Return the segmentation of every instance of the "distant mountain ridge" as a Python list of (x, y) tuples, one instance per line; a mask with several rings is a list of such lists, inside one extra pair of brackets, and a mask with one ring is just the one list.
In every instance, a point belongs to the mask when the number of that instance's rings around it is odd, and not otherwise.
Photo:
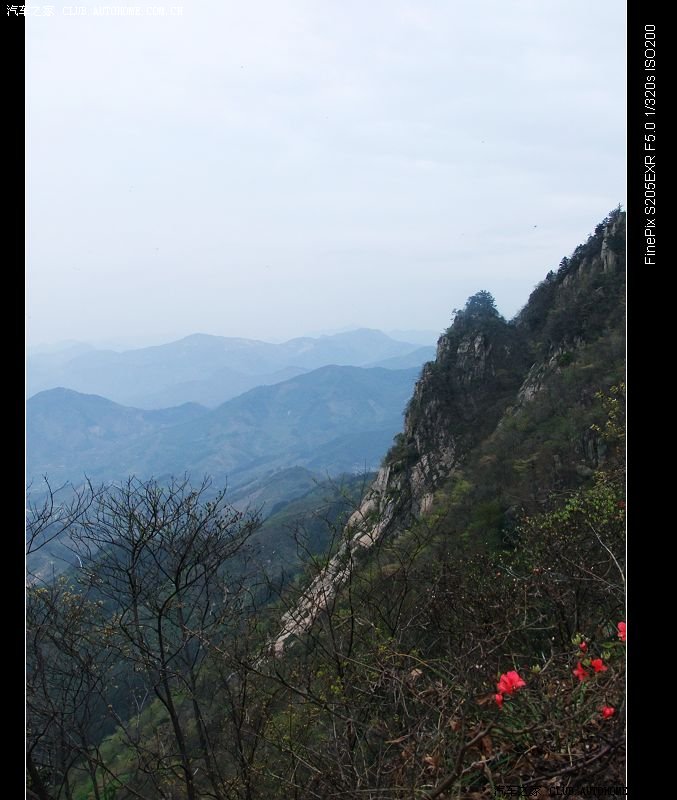
[(409, 353), (380, 360), (366, 365), (369, 367), (382, 367), (388, 369), (405, 369), (415, 367), (419, 367), (423, 364), (434, 359), (436, 354), (436, 347), (431, 345), (421, 347)]
[(327, 366), (271, 386), (260, 386), (226, 402), (211, 411), (195, 404), (151, 411), (123, 406), (104, 398), (63, 389), (48, 390), (30, 398), (27, 404), (27, 460), (29, 480), (46, 474), (51, 480), (80, 482), (85, 474), (95, 481), (120, 480), (131, 474), (141, 477), (162, 477), (190, 472), (196, 479), (204, 475), (233, 487), (263, 478), (280, 469), (298, 466), (322, 475), (375, 470), (402, 424), (402, 414), (420, 370), (416, 368), (404, 370)]
[(77, 477), (81, 480), (88, 464), (97, 465), (114, 457), (115, 450), (141, 436), (156, 433), (165, 428), (188, 422), (208, 413), (208, 409), (197, 404), (190, 403), (174, 408), (154, 410), (145, 410), (123, 406), (98, 395), (82, 394), (62, 387), (41, 392), (28, 400), (26, 417), (27, 456), (29, 476), (33, 478), (44, 475), (57, 477), (68, 476), (74, 468), (83, 467)]
[(381, 365), (395, 369), (422, 365), (430, 352), (416, 343), (398, 341), (374, 329), (359, 329), (329, 336), (295, 338), (279, 344), (241, 338), (229, 338), (197, 333), (170, 343), (120, 352), (80, 347), (54, 353), (46, 352), (28, 356), (27, 375), (29, 396), (57, 387), (64, 387), (86, 394), (96, 394), (122, 404), (146, 409), (172, 407), (188, 402), (196, 402), (212, 408), (257, 386), (275, 384), (326, 365), (353, 366)]

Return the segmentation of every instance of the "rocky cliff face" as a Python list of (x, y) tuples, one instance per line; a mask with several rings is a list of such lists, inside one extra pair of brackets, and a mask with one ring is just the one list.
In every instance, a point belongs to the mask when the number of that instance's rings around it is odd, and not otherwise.
[(326, 568), (307, 589), (303, 601), (283, 617), (281, 631), (271, 648), (279, 656), (290, 638), (304, 632), (347, 576), (353, 556), (386, 535), (394, 535), (429, 510), (435, 490), (462, 464), (467, 453), (497, 427), (506, 413), (513, 414), (537, 395), (549, 375), (564, 362), (572, 350), (598, 334), (609, 321), (608, 310), (618, 313), (619, 274), (624, 271), (625, 214), (618, 211), (597, 228), (594, 236), (574, 251), (571, 259), (564, 259), (558, 273), (552, 273), (535, 289), (523, 311), (509, 324), (496, 313), (491, 296), (482, 291), (469, 300), (464, 310), (457, 312), (452, 326), (439, 338), (435, 360), (424, 365), (405, 415), (404, 429), (387, 455), (377, 477), (345, 528), (344, 543)]
[(359, 508), (352, 514), (346, 526), (344, 542), (326, 568), (309, 587), (303, 601), (283, 617), (281, 631), (273, 645), (274, 654), (280, 656), (289, 637), (303, 633), (323, 608), (346, 576), (353, 556), (360, 550), (370, 547), (383, 536), (401, 531), (429, 509), (435, 490), (462, 460), (469, 448), (495, 427), (506, 405), (513, 399), (528, 366), (527, 353), (518, 333), (493, 310), (487, 309), (475, 315), (460, 311), (453, 325), (438, 341), (436, 359), (424, 366), (407, 409), (403, 433), (399, 435)]
[[(528, 353), (517, 332), (497, 315), (467, 317), (461, 312), (449, 330), (439, 338), (435, 361), (425, 365), (406, 412), (404, 430), (387, 456), (383, 468), (366, 501), (368, 509), (377, 508), (381, 532), (387, 530), (395, 519), (404, 525), (427, 510), (434, 490), (451, 472), (473, 445), (495, 427), (503, 411), (514, 395), (528, 366)], [(366, 517), (360, 510), (355, 519)]]

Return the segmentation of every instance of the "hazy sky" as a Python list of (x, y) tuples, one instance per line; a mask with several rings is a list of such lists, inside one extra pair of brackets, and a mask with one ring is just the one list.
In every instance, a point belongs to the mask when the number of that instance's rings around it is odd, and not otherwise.
[[(87, 13), (68, 17), (57, 4), (54, 16), (27, 17), (27, 321), (29, 341), (174, 338), (194, 332), (279, 339), (319, 330), (355, 327), (444, 329), (453, 311), (478, 289), (490, 289), (506, 317), (522, 307), (534, 285), (582, 240), (614, 206), (625, 203), (625, 4), (612, 0), (185, 0), (163, 5), (109, 5), (77, 0)], [(101, 9), (140, 9), (142, 16), (93, 16)], [(164, 10), (165, 16), (146, 16), (151, 8)]]

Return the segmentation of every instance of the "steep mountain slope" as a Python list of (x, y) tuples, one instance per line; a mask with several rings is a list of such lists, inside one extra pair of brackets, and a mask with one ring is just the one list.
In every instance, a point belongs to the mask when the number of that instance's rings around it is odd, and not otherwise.
[(274, 386), (256, 388), (205, 413), (192, 407), (151, 412), (123, 408), (106, 400), (63, 390), (42, 393), (28, 401), (28, 469), (31, 476), (46, 474), (54, 481), (80, 481), (84, 473), (96, 481), (124, 479), (129, 473), (141, 477), (179, 475), (189, 472), (194, 476), (210, 475), (215, 481), (235, 487), (291, 466), (303, 466), (321, 474), (370, 470), (376, 467), (401, 423), (402, 412), (420, 370), (394, 370), (331, 366), (315, 370)]
[(511, 526), (516, 509), (537, 509), (551, 490), (575, 486), (591, 475), (604, 458), (604, 444), (591, 426), (601, 421), (594, 403), (595, 394), (624, 379), (625, 214), (617, 210), (595, 229), (595, 233), (537, 287), (524, 308), (511, 323), (500, 317), (488, 292), (482, 291), (471, 298), (438, 341), (436, 361), (426, 364), (406, 410), (404, 429), (385, 458), (376, 479), (347, 526), (348, 540), (298, 605), (286, 614), (274, 649), (281, 654), (287, 640), (306, 629), (346, 577), (345, 554), (371, 547), (386, 534), (400, 533), (432, 510), (445, 520), (445, 531), (467, 537), (474, 529), (482, 540), (500, 535)]
[(425, 367), (407, 411), (405, 426), (358, 510), (352, 515), (337, 548), (284, 598), (282, 622), (269, 642), (267, 676), (279, 675), (293, 709), (285, 717), (293, 734), (285, 739), (319, 794), (380, 796), (385, 787), (394, 794), (418, 787), (423, 797), (458, 796), (489, 800), (500, 785), (505, 795), (540, 787), (582, 798), (593, 783), (609, 793), (625, 785), (625, 542), (624, 391), (625, 215), (617, 209), (535, 290), (522, 312), (509, 324), (498, 318), (486, 291), (472, 297), (439, 342), (436, 362)]
[[(482, 291), (471, 299), (438, 342), (437, 359), (425, 367), (407, 410), (404, 432), (387, 456), (365, 509), (378, 504), (382, 528), (397, 517), (399, 524), (429, 507), (433, 492), (470, 456), (472, 449), (491, 435), (502, 436), (527, 402), (538, 399), (551, 406), (547, 411), (558, 420), (565, 414), (578, 418), (578, 457), (598, 458), (582, 408), (589, 405), (595, 390), (604, 389), (623, 376), (624, 351), (623, 336), (625, 284), (625, 214), (617, 211), (597, 227), (594, 234), (540, 284), (512, 323), (501, 320)], [(564, 435), (561, 446), (571, 444), (571, 435)], [(570, 386), (568, 399), (561, 384)], [(389, 498), (398, 497), (395, 507)]]
[[(385, 359), (405, 355), (417, 349), (417, 345), (394, 340), (377, 330), (362, 329), (329, 336), (297, 338), (280, 344), (244, 339), (195, 334), (168, 344), (121, 352), (92, 350), (68, 358), (66, 353), (42, 354), (28, 360), (28, 382), (29, 394), (60, 386), (84, 393), (101, 395), (123, 404), (146, 408), (167, 407), (191, 401), (213, 407), (256, 386), (278, 383), (295, 375), (330, 364), (360, 366)], [(423, 363), (417, 360), (411, 367)]]

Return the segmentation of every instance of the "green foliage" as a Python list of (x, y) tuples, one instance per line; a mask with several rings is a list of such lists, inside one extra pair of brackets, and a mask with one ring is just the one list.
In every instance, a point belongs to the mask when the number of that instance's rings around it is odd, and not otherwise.
[[(81, 549), (83, 582), (65, 580), (30, 588), (31, 787), (55, 797), (166, 800), (207, 797), (224, 800), (415, 797), (486, 797), (502, 783), (529, 789), (540, 786), (616, 785), (623, 782), (625, 648), (615, 627), (625, 616), (624, 354), (622, 270), (602, 271), (599, 250), (611, 223), (623, 230), (619, 208), (538, 287), (514, 325), (502, 320), (488, 291), (473, 295), (440, 341), (440, 358), (426, 367), (408, 409), (406, 431), (396, 437), (387, 459), (392, 479), (383, 498), (366, 513), (375, 525), (383, 508), (398, 510), (398, 524), (367, 547), (352, 541), (343, 524), (367, 486), (351, 480), (344, 487), (319, 487), (279, 508), (258, 530), (242, 530), (242, 516), (217, 516), (226, 529), (213, 528), (215, 508), (192, 493), (132, 492), (102, 496), (65, 520), (76, 541), (98, 547)], [(436, 467), (435, 458), (445, 448), (455, 458), (446, 480), (430, 481), (432, 508), (418, 520), (407, 511), (413, 467)], [(287, 641), (282, 659), (270, 646), (280, 632), (280, 619), (305, 621)], [(516, 671), (526, 685), (495, 700), (500, 676)], [(227, 547), (230, 526), (236, 543), (248, 534), (255, 551)], [(304, 563), (281, 575), (274, 556), (294, 565), (295, 550)], [(284, 543), (286, 527), (295, 535)]]
[[(536, 286), (525, 306), (516, 318), (517, 323), (527, 329), (534, 342), (536, 356), (543, 357), (551, 349), (564, 342), (573, 343), (580, 339), (591, 341), (604, 331), (616, 328), (623, 324), (625, 273), (625, 215), (618, 206), (600, 223), (584, 245), (579, 245), (569, 258), (563, 258), (556, 275), (551, 272), (545, 280)], [(601, 258), (601, 247), (606, 235), (606, 245), (617, 257), (615, 269), (608, 271), (590, 266)]]
[[(520, 520), (513, 549), (473, 554), (451, 545), (438, 529), (420, 524), (404, 537), (381, 546), (364, 558), (328, 615), (319, 618), (307, 634), (305, 655), (290, 653), (282, 669), (285, 683), (303, 688), (303, 702), (296, 703), (285, 732), (293, 731), (285, 744), (298, 776), (315, 781), (322, 796), (361, 790), (375, 799), (386, 775), (392, 788), (415, 787), (420, 791), (446, 780), (457, 792), (484, 790), (492, 781), (517, 784), (545, 782), (564, 768), (575, 767), (575, 785), (584, 785), (599, 767), (610, 783), (622, 781), (624, 664), (624, 647), (616, 638), (615, 625), (623, 617), (623, 519), (619, 505), (622, 474), (601, 471), (590, 486), (551, 501), (551, 510)], [(506, 699), (500, 712), (493, 698), (499, 673), (515, 668), (526, 681), (526, 688)], [(572, 674), (580, 659), (590, 676), (582, 683)], [(595, 674), (590, 666), (592, 658), (602, 658), (607, 670)], [(613, 717), (604, 720), (601, 708), (613, 707)], [(485, 766), (481, 772), (472, 767), (480, 756)], [(581, 634), (586, 639), (587, 653), (580, 652)]]
[(501, 318), (496, 306), (494, 296), (486, 290), (481, 290), (469, 297), (463, 309), (454, 311), (455, 320), (462, 320), (466, 322)]

